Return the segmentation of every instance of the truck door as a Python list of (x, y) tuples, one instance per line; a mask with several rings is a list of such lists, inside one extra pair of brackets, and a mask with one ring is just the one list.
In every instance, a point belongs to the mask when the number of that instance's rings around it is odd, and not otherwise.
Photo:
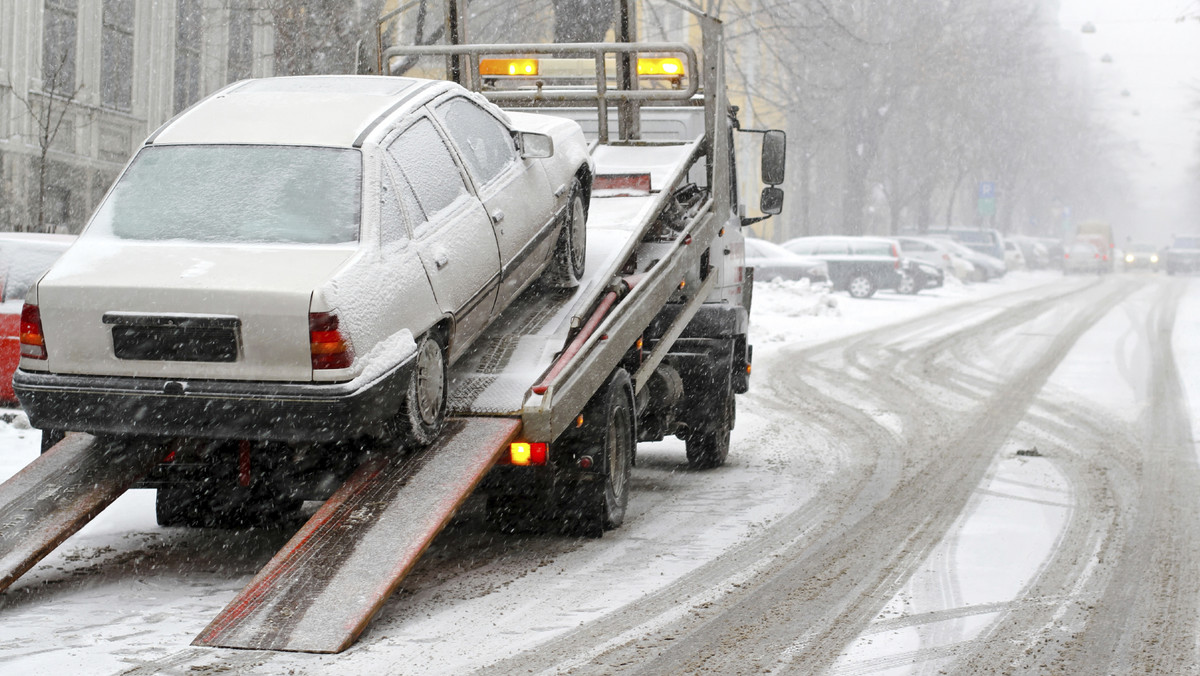
[(441, 309), (455, 316), (455, 334), (450, 347), (450, 358), (454, 359), (485, 327), (491, 316), (500, 274), (500, 262), (496, 239), (490, 222), (481, 202), (468, 190), (460, 171), (443, 139), (429, 119), (423, 117), (399, 135), (386, 149), (393, 163), (393, 171), (401, 196), (410, 190), (421, 212), (410, 219), (414, 223), (413, 238), (420, 259), (427, 273), (436, 299)]
[(435, 110), (465, 164), (491, 220), (498, 244), (501, 264), (501, 284), (496, 305), (498, 310), (505, 307), (549, 257), (555, 242), (552, 236), (555, 199), (545, 172), (539, 160), (520, 158), (511, 130), (491, 113), (466, 97), (453, 96), (436, 105)]

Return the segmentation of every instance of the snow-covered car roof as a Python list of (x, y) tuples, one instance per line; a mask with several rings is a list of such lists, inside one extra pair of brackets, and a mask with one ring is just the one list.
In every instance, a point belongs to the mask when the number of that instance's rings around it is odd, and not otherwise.
[(451, 87), (451, 83), (399, 77), (334, 75), (267, 78), (237, 82), (201, 101), (167, 123), (148, 140), (154, 144), (279, 144), (354, 148), (376, 123), (406, 103), (416, 106)]

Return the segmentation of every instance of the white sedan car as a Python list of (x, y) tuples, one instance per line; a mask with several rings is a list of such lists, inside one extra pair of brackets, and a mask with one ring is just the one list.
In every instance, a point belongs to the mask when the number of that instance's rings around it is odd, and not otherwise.
[(21, 360), (14, 387), (34, 426), (43, 430), (221, 439), (329, 441), (398, 431), (417, 446), (435, 438), (445, 417), (447, 369), (506, 306), (541, 275), (548, 284), (570, 287), (580, 278), (585, 262), (585, 218), (593, 168), (581, 130), (575, 122), (555, 117), (505, 112), (453, 83), (380, 76), (316, 76), (242, 81), (215, 93), (160, 128), (134, 156), (75, 244), (29, 292), (22, 315)]

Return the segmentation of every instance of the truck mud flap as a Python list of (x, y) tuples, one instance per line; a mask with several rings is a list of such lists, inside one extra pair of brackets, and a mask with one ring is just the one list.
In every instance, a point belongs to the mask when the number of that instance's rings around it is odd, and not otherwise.
[(56, 547), (85, 525), (155, 466), (167, 454), (162, 445), (125, 440), (106, 440), (86, 434), (71, 434), (0, 486), (0, 591), (4, 590)]
[(355, 641), (426, 549), (519, 431), (519, 419), (474, 417), (451, 419), (441, 437), (431, 447), (411, 455), (396, 457), (381, 456), (365, 461), (343, 485), (203, 631), (192, 642), (198, 646), (331, 653), (341, 652)]

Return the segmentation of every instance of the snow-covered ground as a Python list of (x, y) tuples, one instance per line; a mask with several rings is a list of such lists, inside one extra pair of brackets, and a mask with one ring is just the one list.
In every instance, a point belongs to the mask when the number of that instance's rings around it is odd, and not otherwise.
[[(438, 588), (393, 601), (360, 644), (337, 657), (279, 653), (256, 664), (242, 661), (238, 673), (309, 673), (376, 672), (459, 673), (526, 650), (679, 579), (805, 501), (812, 491), (803, 481), (775, 482), (791, 461), (786, 430), (772, 430), (770, 420), (743, 407), (733, 441), (736, 457), (719, 475), (677, 474), (683, 443), (668, 441), (641, 446), (634, 484), (645, 493), (634, 497), (626, 526), (598, 541), (585, 541), (552, 553), (553, 563), (518, 575), (500, 565), (494, 574), (496, 587), (509, 589), (502, 597)], [(221, 546), (251, 549), (220, 570), (163, 554), (172, 542), (196, 548), (195, 535), (155, 525), (152, 491), (137, 490), (127, 493), (0, 597), (0, 673), (111, 673), (186, 650), (191, 638), (225, 605), (284, 537), (249, 536), (223, 539)], [(1073, 505), (1068, 484), (1051, 463), (1016, 454), (1012, 444), (998, 455), (970, 504), (949, 533), (834, 669), (845, 673), (913, 673), (937, 664), (937, 648), (965, 640), (983, 631), (1005, 601), (1013, 600), (1050, 554)], [(866, 301), (792, 282), (759, 282), (755, 288), (752, 328), (756, 364), (772, 364), (771, 355), (784, 347), (816, 343), (910, 319), (952, 305), (978, 306), (980, 317), (989, 313), (987, 298), (1063, 279), (1056, 273), (1017, 272), (1000, 281), (964, 286), (952, 280), (946, 287), (907, 297), (885, 291)], [(712, 525), (701, 538), (671, 545), (673, 530), (695, 514), (670, 518), (672, 482), (703, 483)], [(39, 434), (18, 419), (0, 426), (0, 479), (5, 479), (37, 456)], [(1088, 366), (1066, 360), (1051, 383), (1066, 390), (1089, 390)], [(1083, 340), (1119, 341), (1131, 319), (1115, 313), (1091, 330)], [(614, 568), (620, 554), (655, 546), (663, 552), (654, 568)], [(475, 631), (476, 650), (450, 653), (439, 647), (438, 637), (456, 629)], [(664, 611), (662, 622), (741, 580), (728, 578), (679, 602), (677, 611)], [(1127, 410), (1138, 397), (1132, 386), (1125, 392), (1105, 392), (1097, 405)], [(623, 584), (578, 590), (579, 567)], [(144, 575), (129, 560), (148, 556), (153, 567), (179, 565), (183, 573)], [(1189, 295), (1180, 311), (1180, 330), (1195, 331), (1196, 301)], [(195, 664), (216, 665), (234, 652), (197, 650), (190, 658)], [(1183, 351), (1179, 360), (1184, 373), (1200, 373), (1200, 353)], [(752, 510), (730, 509), (745, 492), (756, 493)], [(118, 561), (127, 568), (122, 576), (103, 576), (105, 565)], [(770, 378), (770, 372), (756, 366), (755, 378)], [(640, 518), (654, 509), (656, 519)], [(916, 615), (929, 621), (905, 622)]]

